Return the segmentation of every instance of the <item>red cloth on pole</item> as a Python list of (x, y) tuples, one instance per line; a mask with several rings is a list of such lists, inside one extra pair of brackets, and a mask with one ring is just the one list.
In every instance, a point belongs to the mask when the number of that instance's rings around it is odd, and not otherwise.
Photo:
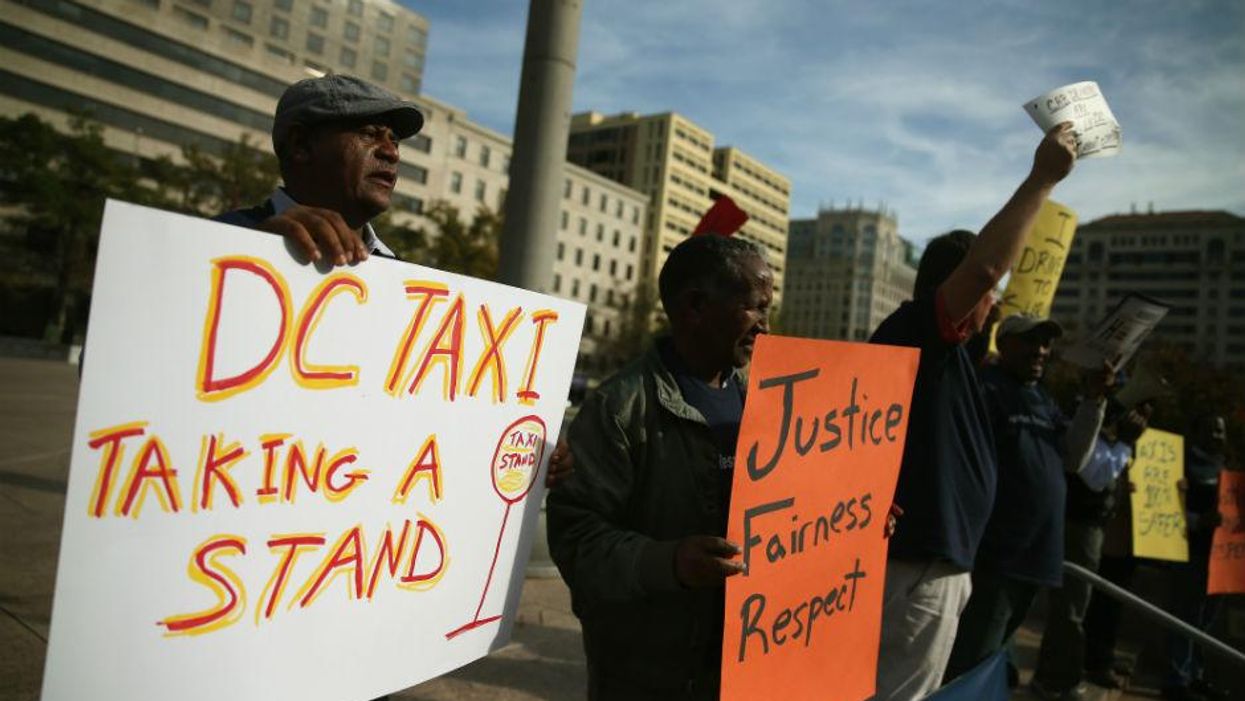
[(731, 198), (725, 195), (721, 195), (704, 215), (691, 235), (696, 236), (704, 234), (715, 234), (729, 237), (738, 231), (749, 218), (747, 214), (735, 204)]

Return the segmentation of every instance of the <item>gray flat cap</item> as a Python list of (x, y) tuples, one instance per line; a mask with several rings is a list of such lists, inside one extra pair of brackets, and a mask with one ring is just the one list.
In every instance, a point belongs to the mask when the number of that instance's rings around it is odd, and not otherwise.
[(424, 120), (423, 115), (413, 103), (407, 102), (379, 87), (356, 77), (339, 74), (331, 74), (320, 77), (301, 80), (288, 87), (282, 95), (277, 105), (272, 134), (274, 149), (279, 153), (291, 127), (371, 117), (383, 117), (383, 121), (402, 139), (415, 135), (422, 127)]
[(1049, 333), (1051, 338), (1061, 337), (1064, 329), (1056, 322), (1048, 318), (1042, 318), (1028, 314), (1011, 314), (1000, 323), (996, 332), (996, 338), (1000, 339), (1009, 335), (1017, 335), (1027, 333), (1035, 329), (1042, 328)]

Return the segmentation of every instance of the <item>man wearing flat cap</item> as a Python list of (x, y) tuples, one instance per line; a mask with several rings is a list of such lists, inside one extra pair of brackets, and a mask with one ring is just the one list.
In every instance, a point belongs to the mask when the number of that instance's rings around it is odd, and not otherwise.
[(1109, 366), (1087, 376), (1084, 396), (1071, 420), (1067, 419), (1040, 383), (1054, 340), (1062, 335), (1062, 328), (1053, 320), (1015, 313), (1000, 322), (996, 336), (999, 353), (997, 365), (984, 367), (979, 376), (991, 423), (997, 463), (997, 487), (992, 511), (980, 544), (972, 576), (972, 591), (959, 623), (944, 683), (967, 671), (1008, 644), (1042, 587), (1061, 585), (1064, 554), (1065, 472), (1078, 473), (1088, 460), (1103, 419), (1107, 392), (1115, 374)]
[(285, 90), (277, 105), (272, 135), (283, 183), (265, 203), (217, 216), (216, 221), (281, 234), (313, 261), (325, 260), (336, 266), (359, 262), (371, 254), (394, 255), (378, 238), (368, 222), (388, 209), (398, 175), (399, 142), (418, 133), (425, 119), (415, 105), (363, 80), (350, 76), (336, 74), (299, 81)]

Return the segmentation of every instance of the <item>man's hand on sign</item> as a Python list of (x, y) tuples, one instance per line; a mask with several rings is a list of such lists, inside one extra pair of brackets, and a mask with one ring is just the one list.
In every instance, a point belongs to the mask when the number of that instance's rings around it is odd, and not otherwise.
[(893, 503), (889, 510), (884, 527), (883, 534), (884, 538), (890, 538), (894, 534), (897, 527), (898, 519), (904, 514), (903, 509), (898, 505)]
[(720, 586), (726, 577), (743, 573), (743, 563), (732, 559), (742, 552), (738, 546), (724, 539), (711, 536), (688, 536), (679, 541), (674, 556), (675, 573), (678, 580), (685, 588), (704, 588)]
[(335, 265), (354, 264), (367, 259), (368, 253), (359, 234), (348, 226), (339, 213), (328, 209), (300, 205), (296, 205), (277, 215), (269, 218), (259, 225), (260, 230), (281, 235), (288, 240), (312, 262), (326, 260)]
[(1039, 184), (1052, 186), (1064, 179), (1071, 171), (1076, 158), (1078, 137), (1074, 131), (1072, 122), (1064, 122), (1051, 129), (1036, 149), (1031, 175)]
[(545, 484), (547, 488), (552, 488), (572, 475), (574, 468), (574, 459), (566, 440), (560, 438), (551, 457), (546, 476)]
[(1088, 374), (1086, 380), (1087, 393), (1094, 399), (1101, 399), (1106, 397), (1115, 386), (1119, 367), (1108, 361), (1104, 361), (1101, 368)]

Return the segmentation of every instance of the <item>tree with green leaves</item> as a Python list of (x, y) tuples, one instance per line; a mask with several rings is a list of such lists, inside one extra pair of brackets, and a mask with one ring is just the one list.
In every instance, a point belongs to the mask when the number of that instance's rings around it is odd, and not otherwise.
[(238, 141), (230, 143), (220, 154), (210, 154), (196, 144), (187, 144), (181, 148), (182, 163), (175, 164), (165, 156), (149, 166), (152, 183), (165, 196), (165, 208), (208, 217), (239, 208), (250, 206), (267, 198), (275, 188), (280, 178), (278, 163), (274, 155), (258, 148), (245, 133)]
[(442, 200), (431, 204), (422, 214), (427, 223), (414, 229), (399, 227), (390, 228), (385, 235), (385, 240), (402, 259), (443, 270), (489, 280), (497, 277), (499, 257), (498, 249), (502, 224), (501, 214), (481, 206), (470, 221), (464, 221), (458, 208)]
[[(69, 134), (65, 134), (30, 113), (16, 119), (0, 118), (0, 203), (10, 210), (6, 214), (8, 228), (19, 236), (37, 264), (33, 268), (51, 279), (51, 300), (43, 334), (44, 341), (70, 343), (85, 318), (86, 303), (91, 287), (98, 233), (106, 197), (147, 202), (134, 161), (122, 156), (105, 145), (102, 126), (81, 115), (71, 119)], [(6, 281), (14, 284), (17, 271), (4, 270)]]

